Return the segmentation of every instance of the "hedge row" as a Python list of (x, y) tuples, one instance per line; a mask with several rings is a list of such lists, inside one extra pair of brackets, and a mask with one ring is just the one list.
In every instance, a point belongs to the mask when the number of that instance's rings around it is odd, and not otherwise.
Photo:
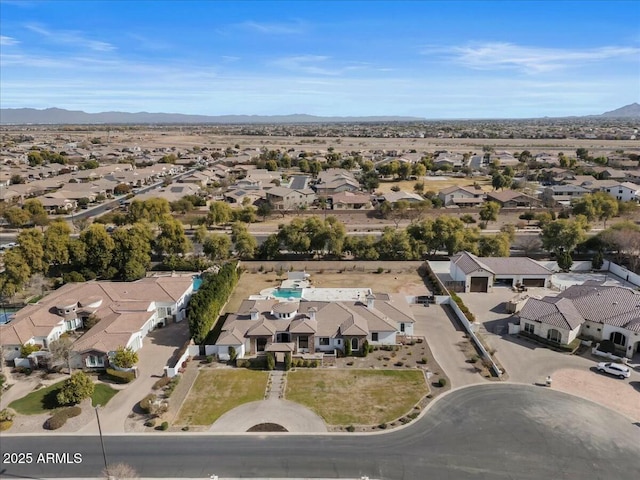
[(475, 317), (463, 302), (461, 298), (455, 293), (451, 291), (450, 295), (451, 297), (469, 321), (469, 322), (473, 322), (475, 321)]
[(106, 371), (107, 376), (113, 381), (117, 383), (129, 383), (135, 379), (135, 373), (132, 371), (123, 371), (107, 368)]
[(550, 347), (557, 350), (567, 352), (573, 353), (580, 345), (580, 339), (578, 338), (574, 339), (570, 344), (560, 344), (556, 342), (538, 336), (521, 330), (518, 335), (525, 337), (542, 344)]
[(239, 276), (236, 262), (231, 262), (222, 266), (217, 274), (205, 274), (203, 280), (202, 286), (193, 296), (188, 306), (187, 315), (191, 337), (196, 344), (200, 344), (204, 341), (219, 315), (221, 309), (227, 301), (229, 296), (236, 286)]

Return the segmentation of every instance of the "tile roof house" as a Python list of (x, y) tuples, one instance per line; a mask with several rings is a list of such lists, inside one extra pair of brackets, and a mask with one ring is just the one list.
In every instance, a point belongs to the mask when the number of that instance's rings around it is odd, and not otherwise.
[(481, 189), (477, 190), (472, 186), (454, 186), (456, 185), (443, 189), (438, 192), (438, 196), (443, 202), (444, 207), (453, 205), (462, 206), (476, 206), (483, 203), (484, 201), (485, 192)]
[(463, 250), (450, 258), (450, 275), (453, 281), (458, 283), (462, 292), (491, 292), (494, 286), (509, 286), (522, 285), (528, 287), (549, 287), (553, 272), (535, 261), (527, 257), (479, 257)]
[(266, 198), (273, 206), (277, 210), (290, 210), (311, 205), (316, 200), (316, 195), (314, 191), (310, 189), (306, 189), (298, 190), (285, 187), (274, 187), (266, 190)]
[(486, 200), (496, 202), (504, 208), (520, 208), (524, 207), (529, 208), (538, 207), (542, 205), (542, 201), (538, 199), (517, 191), (511, 190), (504, 190), (502, 191), (488, 192), (486, 195)]
[(336, 194), (335, 194), (330, 197), (333, 210), (360, 209), (372, 209), (371, 196), (367, 194), (361, 194), (350, 192), (341, 192)]
[(108, 355), (120, 346), (129, 347), (136, 351), (142, 347), (145, 336), (157, 326), (171, 320), (180, 321), (185, 318), (187, 304), (193, 292), (193, 275), (149, 277), (133, 282), (94, 281), (82, 283), (68, 283), (41, 299), (38, 303), (29, 305), (18, 311), (10, 322), (0, 325), (0, 345), (7, 361), (20, 356), (20, 347), (25, 344), (37, 344), (45, 349), (65, 332), (71, 332), (83, 328), (83, 323), (92, 313), (101, 320), (74, 342), (72, 364), (75, 368), (86, 367), (105, 367), (108, 363)]
[(608, 340), (612, 341), (620, 355), (630, 358), (640, 352), (640, 293), (624, 287), (587, 283), (568, 288), (555, 297), (545, 297), (541, 299), (529, 298), (519, 313), (520, 330), (562, 344), (569, 344), (579, 335), (590, 337), (598, 341)]
[(229, 345), (234, 347), (239, 357), (259, 354), (266, 351), (282, 352), (288, 351), (296, 355), (303, 354), (333, 353), (337, 350), (344, 350), (347, 341), (354, 352), (360, 350), (365, 340), (372, 345), (397, 344), (397, 335), (413, 335), (414, 316), (404, 297), (397, 294), (373, 293), (367, 289), (369, 293), (358, 299), (343, 299), (322, 301), (301, 299), (293, 301), (281, 301), (275, 298), (264, 298), (256, 300), (244, 300), (237, 313), (228, 316), (216, 345), (219, 356), (227, 354)]

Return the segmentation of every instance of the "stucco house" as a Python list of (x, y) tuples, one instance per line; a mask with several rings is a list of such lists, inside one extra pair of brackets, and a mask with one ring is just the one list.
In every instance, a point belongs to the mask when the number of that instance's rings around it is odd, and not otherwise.
[(527, 257), (479, 257), (463, 250), (450, 258), (450, 277), (463, 288), (459, 290), (466, 292), (491, 292), (494, 286), (514, 286), (519, 284), (528, 287), (549, 287), (553, 272), (535, 261)]
[(362, 209), (363, 210), (372, 208), (371, 196), (367, 194), (362, 194), (350, 192), (340, 192), (330, 197), (331, 201), (332, 210)]
[(438, 192), (438, 196), (442, 201), (444, 206), (456, 205), (460, 206), (465, 205), (476, 206), (483, 203), (484, 201), (485, 192), (480, 189), (476, 189), (471, 186), (467, 187), (463, 186), (455, 186), (455, 185), (441, 190)]
[(542, 204), (541, 200), (517, 191), (511, 190), (499, 191), (486, 193), (486, 200), (496, 202), (503, 208), (529, 208), (540, 207)]
[(295, 354), (333, 353), (337, 350), (344, 351), (347, 341), (354, 352), (360, 351), (365, 340), (372, 345), (392, 345), (398, 343), (398, 336), (413, 336), (413, 325), (415, 321), (411, 310), (403, 295), (380, 293), (373, 294), (368, 288), (368, 293), (359, 299), (342, 299), (321, 301), (315, 300), (286, 300), (272, 298), (243, 301), (237, 313), (229, 315), (216, 343), (218, 354), (223, 356), (228, 353), (228, 347), (234, 347), (238, 357), (255, 355), (264, 352), (289, 352)]
[(630, 358), (640, 353), (640, 293), (625, 287), (603, 285), (590, 282), (584, 284), (572, 286), (563, 291), (555, 297), (545, 297), (541, 299), (529, 298), (519, 313), (520, 330), (563, 345), (571, 343), (578, 335), (593, 338), (596, 342), (606, 340), (612, 341), (619, 355)]
[(286, 187), (274, 187), (266, 190), (266, 198), (273, 206), (277, 210), (290, 210), (311, 205), (316, 200), (316, 195), (314, 191), (310, 189), (303, 189), (299, 190)]
[(0, 344), (6, 360), (11, 360), (20, 356), (20, 346), (27, 344), (36, 344), (45, 350), (65, 332), (74, 332), (82, 329), (85, 322), (92, 314), (101, 319), (73, 343), (72, 368), (94, 368), (107, 366), (109, 355), (121, 346), (130, 347), (135, 351), (140, 349), (147, 334), (159, 325), (172, 321), (179, 322), (185, 318), (187, 304), (193, 293), (193, 275), (149, 277), (133, 282), (92, 281), (81, 283), (68, 283), (46, 296), (37, 303), (27, 306), (15, 313), (14, 318), (8, 323), (0, 325)]

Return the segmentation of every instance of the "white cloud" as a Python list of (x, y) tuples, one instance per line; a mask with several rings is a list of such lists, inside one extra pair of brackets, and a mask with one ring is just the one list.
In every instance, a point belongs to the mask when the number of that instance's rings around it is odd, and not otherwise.
[(631, 47), (608, 46), (589, 49), (570, 49), (521, 46), (510, 43), (485, 43), (465, 46), (456, 46), (448, 48), (425, 48), (422, 53), (428, 55), (433, 54), (442, 55), (456, 63), (469, 68), (480, 70), (510, 69), (533, 73), (546, 72), (611, 59), (628, 57), (635, 62), (640, 54), (640, 48)]
[(334, 61), (332, 57), (321, 55), (298, 55), (278, 58), (270, 62), (270, 64), (299, 74), (331, 76), (337, 76), (348, 72), (366, 69), (370, 67), (370, 64), (363, 62), (346, 62)]
[(20, 42), (14, 38), (7, 36), (0, 35), (0, 45), (5, 46), (9, 46), (16, 45)]
[(26, 28), (36, 33), (45, 37), (53, 43), (72, 45), (78, 47), (85, 47), (98, 52), (106, 52), (116, 50), (115, 46), (107, 42), (95, 40), (88, 38), (80, 32), (64, 30), (58, 31), (53, 31), (39, 24), (27, 24)]
[(279, 35), (287, 35), (303, 33), (306, 29), (304, 23), (299, 21), (288, 23), (270, 23), (251, 21), (247, 21), (236, 25), (242, 28), (251, 30), (262, 34)]

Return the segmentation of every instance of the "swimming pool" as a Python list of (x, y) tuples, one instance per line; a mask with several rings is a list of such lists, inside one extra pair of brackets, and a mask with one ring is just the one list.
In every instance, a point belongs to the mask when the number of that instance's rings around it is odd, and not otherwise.
[(199, 289), (203, 282), (202, 277), (198, 276), (197, 276), (193, 278), (193, 290), (196, 291)]
[(277, 298), (302, 298), (302, 289), (288, 288), (278, 288), (273, 291), (272, 295)]

